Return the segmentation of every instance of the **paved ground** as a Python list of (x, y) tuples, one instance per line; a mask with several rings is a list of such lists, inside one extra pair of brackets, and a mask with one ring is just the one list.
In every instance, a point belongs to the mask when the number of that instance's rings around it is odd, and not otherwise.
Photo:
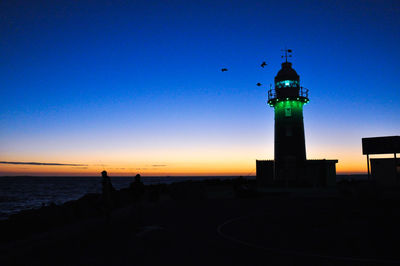
[[(112, 216), (111, 225), (107, 226), (102, 219), (94, 219), (52, 230), (46, 233), (33, 235), (27, 239), (6, 244), (1, 247), (2, 265), (189, 265), (395, 265), (400, 258), (395, 245), (392, 251), (385, 242), (398, 237), (398, 232), (383, 228), (375, 230), (376, 221), (375, 216), (385, 217), (385, 212), (379, 213), (379, 208), (372, 207), (364, 208), (356, 202), (333, 199), (300, 199), (281, 196), (250, 199), (238, 199), (232, 198), (183, 201), (165, 200), (161, 202), (140, 204), (115, 211)], [(393, 261), (383, 261), (391, 258)]]

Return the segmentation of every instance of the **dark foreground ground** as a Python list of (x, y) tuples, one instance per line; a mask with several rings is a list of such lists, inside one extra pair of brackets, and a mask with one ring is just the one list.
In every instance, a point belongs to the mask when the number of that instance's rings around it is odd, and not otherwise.
[(45, 232), (30, 234), (26, 236), (1, 242), (0, 251), (1, 258), (0, 265), (400, 265), (399, 241), (400, 237), (400, 208), (398, 200), (366, 198), (362, 199), (352, 196), (345, 196), (331, 191), (325, 195), (308, 191), (297, 193), (285, 191), (268, 192), (251, 198), (236, 198), (229, 186), (218, 191), (209, 192), (208, 197), (201, 199), (174, 200), (166, 195), (162, 195), (160, 201), (135, 203), (113, 211), (110, 224), (106, 224), (105, 219), (101, 217), (90, 218), (65, 225), (55, 227)]

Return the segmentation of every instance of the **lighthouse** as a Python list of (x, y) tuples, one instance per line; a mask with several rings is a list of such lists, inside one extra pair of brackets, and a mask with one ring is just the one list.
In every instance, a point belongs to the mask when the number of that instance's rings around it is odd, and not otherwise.
[(326, 186), (334, 186), (336, 183), (336, 164), (339, 160), (329, 160), (323, 159), (315, 160), (307, 160), (304, 127), (303, 108), (309, 101), (308, 90), (300, 85), (300, 77), (287, 59), (291, 57), (292, 50), (285, 48), (283, 57), (284, 61), (274, 80), (274, 87), (268, 91), (268, 105), (274, 108), (274, 160), (257, 160), (256, 165), (257, 181), (259, 185), (264, 186)]
[(287, 60), (290, 55), (291, 50), (284, 49), (284, 53), (285, 62), (282, 63), (281, 67), (274, 80), (274, 89), (268, 90), (268, 105), (274, 108), (275, 118), (274, 146), (275, 168), (275, 177), (277, 181), (286, 182), (292, 182), (297, 180), (303, 176), (306, 162), (306, 152), (304, 128), (303, 113), (303, 106), (309, 102), (308, 95), (308, 90), (300, 86), (300, 78), (296, 71), (292, 68), (292, 63)]

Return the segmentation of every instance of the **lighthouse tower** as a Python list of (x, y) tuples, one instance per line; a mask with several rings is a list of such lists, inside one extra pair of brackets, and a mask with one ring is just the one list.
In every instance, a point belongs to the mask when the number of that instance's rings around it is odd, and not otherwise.
[(305, 175), (306, 157), (306, 153), (304, 129), (303, 116), (303, 106), (309, 102), (308, 95), (308, 90), (300, 86), (300, 77), (292, 67), (292, 64), (286, 60), (290, 57), (291, 50), (285, 49), (283, 57), (286, 61), (282, 63), (282, 67), (277, 74), (274, 80), (275, 88), (268, 91), (268, 104), (274, 108), (275, 116), (275, 140), (274, 155), (275, 159), (274, 176), (275, 182), (280, 183), (296, 183)]
[(308, 90), (300, 86), (300, 78), (296, 71), (292, 68), (292, 63), (288, 62), (288, 57), (291, 57), (291, 50), (285, 48), (283, 57), (285, 60), (277, 74), (274, 81), (274, 88), (268, 91), (268, 104), (274, 108), (275, 117), (274, 160), (256, 160), (256, 176), (258, 186), (265, 187), (271, 186), (276, 187), (290, 186), (297, 187), (324, 187), (336, 185), (336, 164), (338, 160), (317, 159), (307, 160), (306, 153), (303, 114), (303, 106), (309, 102), (308, 95)]

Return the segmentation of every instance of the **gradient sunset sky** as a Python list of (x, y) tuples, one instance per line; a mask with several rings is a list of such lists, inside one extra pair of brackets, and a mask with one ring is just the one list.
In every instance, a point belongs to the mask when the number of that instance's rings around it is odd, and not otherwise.
[[(127, 1), (0, 1), (0, 175), (98, 175), (104, 168), (112, 175), (231, 175), (255, 175), (255, 159), (273, 159), (274, 143), (274, 110), (266, 104), (267, 91), (281, 65), (281, 48), (293, 48), (293, 67), (300, 76), (301, 85), (309, 89), (310, 103), (303, 108), (308, 159), (338, 159), (337, 173), (366, 173), (366, 160), (361, 151), (361, 137), (400, 135), (400, 1)], [(269, 64), (264, 69), (259, 66), (263, 60)], [(221, 73), (221, 67), (227, 67), (229, 71)], [(258, 81), (264, 86), (256, 87)]]

